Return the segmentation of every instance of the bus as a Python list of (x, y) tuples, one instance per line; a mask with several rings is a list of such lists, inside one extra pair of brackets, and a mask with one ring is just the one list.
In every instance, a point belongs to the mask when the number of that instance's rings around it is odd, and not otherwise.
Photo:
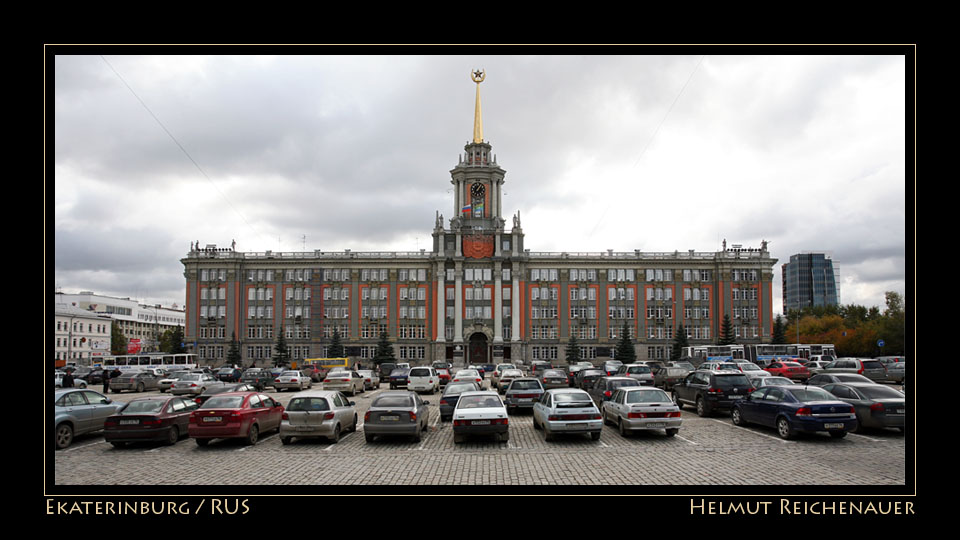
[(681, 356), (690, 358), (692, 363), (696, 366), (704, 362), (711, 361), (728, 361), (738, 359), (745, 359), (745, 345), (734, 344), (732, 345), (698, 345), (683, 347)]
[(111, 370), (116, 369), (122, 371), (135, 371), (159, 368), (167, 371), (196, 369), (198, 365), (197, 355), (193, 353), (144, 353), (140, 354), (120, 355), (105, 355), (96, 366)]
[(349, 358), (343, 357), (345, 358), (314, 358), (301, 360), (303, 367), (310, 366), (315, 366), (322, 370), (330, 370), (331, 368), (338, 367), (349, 368)]
[(811, 356), (822, 355), (836, 357), (835, 348), (833, 344), (752, 344), (747, 346), (746, 351), (748, 360), (763, 367), (774, 361), (788, 361), (809, 360)]

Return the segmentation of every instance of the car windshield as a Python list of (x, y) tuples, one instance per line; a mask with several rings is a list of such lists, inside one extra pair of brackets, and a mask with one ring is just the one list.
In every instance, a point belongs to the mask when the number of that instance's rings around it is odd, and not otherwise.
[(163, 400), (139, 400), (130, 402), (123, 410), (120, 414), (143, 414), (156, 413), (162, 410), (165, 403)]
[(326, 399), (318, 397), (301, 397), (292, 399), (286, 409), (288, 411), (325, 411), (329, 410), (329, 405)]
[(720, 388), (730, 388), (736, 386), (749, 386), (749, 381), (745, 375), (719, 375), (714, 377), (714, 384)]
[(645, 389), (641, 390), (633, 390), (628, 392), (626, 398), (626, 403), (630, 404), (641, 403), (661, 403), (670, 402), (673, 400), (664, 391), (657, 389)]
[(413, 402), (412, 398), (406, 395), (380, 395), (371, 405), (371, 407), (413, 407)]
[(514, 380), (511, 384), (510, 389), (515, 390), (541, 390), (542, 388), (539, 381), (533, 380)]
[(245, 396), (218, 396), (216, 397), (212, 397), (202, 404), (201, 408), (207, 409), (224, 408), (241, 408)]
[(884, 386), (864, 386), (857, 388), (862, 394), (871, 399), (904, 398), (904, 394), (891, 388)]
[(495, 395), (473, 395), (463, 397), (457, 402), (457, 409), (486, 408), (498, 408), (503, 406), (499, 396)]
[(475, 384), (469, 383), (471, 384), (451, 384), (447, 386), (444, 392), (444, 395), (453, 394), (459, 394), (463, 392), (470, 391), (474, 391), (477, 389)]
[(836, 397), (824, 390), (818, 388), (804, 387), (805, 388), (800, 388), (788, 390), (796, 399), (802, 402), (819, 401), (836, 401)]

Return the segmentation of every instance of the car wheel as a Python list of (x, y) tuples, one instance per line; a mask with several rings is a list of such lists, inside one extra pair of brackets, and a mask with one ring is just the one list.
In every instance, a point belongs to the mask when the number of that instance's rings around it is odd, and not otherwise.
[(601, 436), (601, 432), (597, 431), (598, 432), (591, 432), (591, 439), (595, 441), (599, 440)]
[(618, 430), (621, 436), (625, 438), (629, 437), (630, 433), (623, 422), (620, 418), (617, 423)]
[(682, 410), (684, 406), (684, 404), (680, 401), (679, 397), (676, 392), (673, 392), (672, 395), (673, 402), (678, 406), (678, 408)]
[(136, 390), (138, 393), (142, 393), (144, 390), (144, 385), (142, 382), (137, 384)]
[(847, 432), (843, 431), (830, 431), (829, 433), (832, 438), (839, 439), (843, 438), (846, 436)]
[(698, 415), (702, 417), (706, 417), (710, 415), (710, 411), (702, 397), (698, 397), (696, 403), (696, 407)]
[(126, 446), (126, 442), (120, 441), (111, 441), (111, 445), (115, 447), (116, 448), (122, 448)]
[(676, 428), (669, 428), (665, 430), (668, 437), (672, 437), (676, 435), (680, 429)]
[(498, 435), (500, 436), (498, 437), (500, 442), (507, 442), (509, 439), (509, 432), (504, 432)]
[(331, 438), (330, 437), (330, 442), (334, 444), (338, 443), (340, 439), (340, 435), (341, 429), (339, 425), (339, 423), (335, 428), (334, 432)]
[(535, 430), (538, 430), (543, 429), (537, 421), (537, 418), (535, 414), (533, 417), (533, 426)]
[(78, 386), (80, 388), (84, 389), (88, 386), (86, 384), (81, 382)]
[(794, 432), (788, 420), (784, 417), (777, 418), (777, 430), (780, 437), (784, 439), (792, 439), (794, 436)]
[(282, 437), (280, 438), (282, 445), (288, 445), (291, 443), (292, 437)]
[(210, 440), (205, 438), (198, 438), (194, 440), (196, 441), (197, 446), (203, 447), (207, 446)]
[(165, 439), (165, 444), (169, 446), (175, 444), (179, 439), (180, 435), (177, 426), (172, 426), (168, 431), (166, 441)]
[(545, 441), (551, 441), (554, 439), (554, 435), (552, 434), (547, 426), (543, 426), (544, 438)]
[(355, 433), (357, 431), (358, 421), (358, 416), (355, 414), (352, 425), (350, 431), (351, 433)]
[(464, 442), (464, 437), (463, 435), (455, 434), (454, 436), (454, 440), (455, 444), (459, 444)]
[(745, 422), (742, 417), (742, 414), (738, 408), (734, 408), (731, 414), (733, 424), (739, 426), (744, 426)]
[(259, 437), (259, 427), (255, 424), (250, 426), (250, 428), (246, 437), (245, 442), (248, 445), (255, 445)]
[(365, 442), (369, 443), (373, 441), (375, 437), (375, 435), (369, 433), (365, 433)]
[(62, 424), (56, 427), (55, 438), (56, 448), (61, 449), (69, 447), (72, 442), (74, 435), (73, 428), (68, 424)]

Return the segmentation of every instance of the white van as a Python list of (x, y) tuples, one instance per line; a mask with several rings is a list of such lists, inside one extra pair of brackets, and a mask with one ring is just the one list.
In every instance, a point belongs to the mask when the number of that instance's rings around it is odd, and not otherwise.
[(432, 394), (439, 390), (440, 386), (440, 378), (435, 368), (431, 367), (422, 366), (411, 368), (408, 377), (408, 382), (407, 389), (411, 391), (420, 392), (428, 392)]

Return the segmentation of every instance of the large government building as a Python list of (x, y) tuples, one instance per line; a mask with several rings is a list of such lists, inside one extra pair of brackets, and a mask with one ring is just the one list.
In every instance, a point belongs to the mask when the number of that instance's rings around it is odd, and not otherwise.
[(432, 249), (409, 252), (242, 252), (213, 245), (194, 245), (182, 261), (186, 280), (186, 345), (208, 363), (224, 363), (232, 338), (239, 342), (245, 365), (270, 365), (278, 336), (282, 333), (294, 358), (324, 357), (334, 332), (338, 330), (349, 356), (358, 362), (373, 357), (380, 334), (386, 330), (398, 359), (421, 363), (442, 360), (482, 363), (502, 361), (563, 360), (568, 339), (575, 336), (583, 358), (594, 360), (610, 358), (625, 326), (634, 340), (639, 359), (667, 359), (680, 326), (684, 327), (691, 345), (716, 343), (724, 315), (729, 315), (738, 343), (769, 342), (772, 330), (773, 264), (764, 242), (760, 248), (733, 247), (717, 252), (539, 252), (528, 249), (519, 214), (503, 219), (501, 192), (506, 175), (483, 138), (479, 86), (485, 74), (473, 73), (477, 88), (473, 137), (450, 172), (453, 191), (450, 219), (435, 214)]

